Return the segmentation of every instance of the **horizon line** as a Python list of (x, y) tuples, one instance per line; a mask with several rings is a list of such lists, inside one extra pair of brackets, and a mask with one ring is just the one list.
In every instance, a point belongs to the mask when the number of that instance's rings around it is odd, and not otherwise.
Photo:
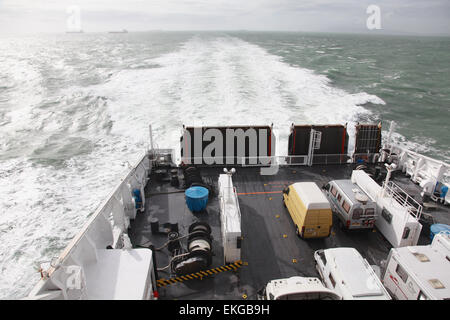
[(88, 31), (81, 29), (80, 32), (67, 30), (58, 32), (52, 31), (21, 32), (0, 32), (0, 35), (5, 36), (9, 35), (13, 36), (16, 35), (31, 35), (42, 34), (51, 35), (70, 34), (103, 34), (125, 30), (128, 32), (120, 34), (133, 33), (158, 32), (233, 32), (264, 33), (310, 33), (329, 34), (366, 35), (371, 36), (375, 35), (392, 36), (405, 36), (428, 37), (450, 37), (450, 33), (421, 33), (398, 31), (389, 32), (382, 29), (378, 30), (358, 31), (317, 31), (295, 30), (284, 30), (252, 29), (194, 29), (174, 30), (160, 29), (136, 30), (130, 30), (125, 28), (120, 30), (114, 30)]

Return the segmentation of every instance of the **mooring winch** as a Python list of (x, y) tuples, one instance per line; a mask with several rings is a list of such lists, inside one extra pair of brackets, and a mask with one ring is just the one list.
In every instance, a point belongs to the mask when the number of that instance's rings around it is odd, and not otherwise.
[(188, 230), (189, 234), (187, 244), (187, 253), (181, 255), (181, 257), (173, 259), (173, 269), (176, 274), (179, 275), (191, 273), (204, 269), (210, 266), (212, 262), (212, 245), (211, 228), (206, 222), (196, 222), (191, 225)]

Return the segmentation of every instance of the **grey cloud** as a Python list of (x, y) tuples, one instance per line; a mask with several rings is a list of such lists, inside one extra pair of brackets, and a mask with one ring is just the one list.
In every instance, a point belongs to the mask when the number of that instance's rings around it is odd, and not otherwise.
[(367, 18), (366, 9), (368, 5), (375, 4), (381, 7), (383, 33), (450, 34), (450, 0), (400, 0), (396, 1), (388, 0), (253, 0), (154, 0), (150, 1), (134, 0), (0, 0), (0, 32), (27, 30), (46, 31), (59, 30), (63, 25), (67, 15), (65, 11), (68, 5), (78, 4), (82, 11), (83, 24), (87, 31), (103, 31), (113, 28), (127, 28), (141, 31), (152, 29), (182, 30), (215, 29), (219, 30), (228, 29), (271, 30), (339, 32), (366, 32), (365, 23)]

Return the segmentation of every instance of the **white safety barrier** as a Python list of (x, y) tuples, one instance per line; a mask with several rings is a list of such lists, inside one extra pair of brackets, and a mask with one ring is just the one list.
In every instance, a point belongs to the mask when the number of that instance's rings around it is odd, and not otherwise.
[(222, 238), (224, 251), (224, 264), (235, 262), (241, 259), (241, 214), (236, 191), (233, 185), (231, 176), (232, 172), (227, 172), (229, 173), (219, 175), (218, 185), (219, 187), (220, 214), (221, 220)]

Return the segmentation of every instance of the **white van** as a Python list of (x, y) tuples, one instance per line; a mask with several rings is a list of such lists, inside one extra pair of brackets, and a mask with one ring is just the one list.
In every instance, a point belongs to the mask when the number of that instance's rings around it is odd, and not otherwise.
[(258, 299), (261, 300), (342, 300), (342, 297), (334, 291), (326, 288), (318, 278), (293, 276), (289, 278), (270, 281), (263, 290), (264, 291), (258, 293)]
[(355, 248), (333, 248), (329, 249), (319, 250), (314, 253), (314, 258), (316, 261), (316, 267), (320, 275), (325, 286), (342, 296), (344, 300), (390, 300), (391, 298), (389, 294), (375, 273), (373, 269), (365, 259), (360, 254)]
[(332, 207), (333, 211), (339, 219), (341, 228), (346, 229), (371, 229), (374, 227), (377, 217), (376, 211), (377, 207), (376, 202), (370, 199), (359, 186), (355, 184), (349, 179), (347, 180), (334, 180), (329, 182), (325, 187), (327, 197)]
[(383, 278), (383, 282), (385, 286), (395, 299), (402, 300), (450, 300), (450, 236), (447, 234), (440, 233), (435, 236), (431, 245), (419, 246), (411, 246), (391, 249), (388, 258), (385, 272)]

